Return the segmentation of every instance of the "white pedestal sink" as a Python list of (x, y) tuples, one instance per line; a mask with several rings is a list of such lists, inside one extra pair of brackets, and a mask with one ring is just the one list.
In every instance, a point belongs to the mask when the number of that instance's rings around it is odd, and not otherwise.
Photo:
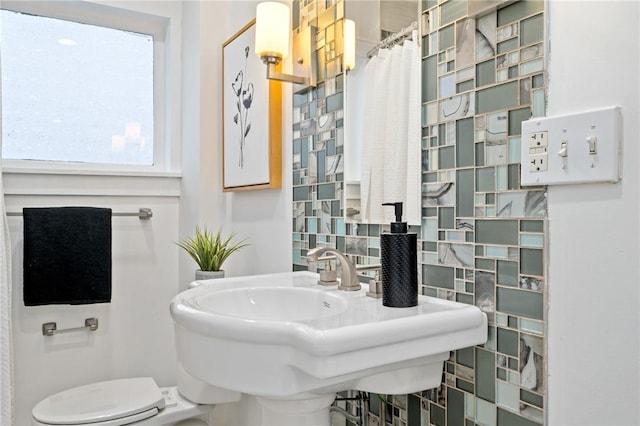
[[(175, 325), (178, 362), (188, 375), (215, 389), (255, 396), (262, 406), (262, 424), (293, 425), (329, 425), (329, 407), (338, 391), (353, 389), (386, 394), (405, 394), (435, 387), (440, 385), (444, 361), (449, 358), (449, 351), (487, 342), (487, 317), (475, 306), (421, 296), (417, 307), (409, 308), (383, 308), (381, 301), (366, 296), (366, 286), (360, 291), (348, 292), (317, 285), (318, 275), (310, 272), (290, 272), (286, 273), (211, 280), (208, 284), (177, 294), (170, 306)], [(191, 400), (199, 403), (199, 395), (190, 395), (186, 385), (181, 391)]]

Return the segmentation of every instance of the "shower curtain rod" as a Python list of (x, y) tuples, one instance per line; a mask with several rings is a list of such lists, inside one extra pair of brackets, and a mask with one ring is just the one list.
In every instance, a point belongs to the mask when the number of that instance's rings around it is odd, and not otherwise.
[(375, 55), (380, 49), (388, 47), (401, 40), (408, 37), (412, 36), (413, 31), (418, 29), (417, 21), (414, 21), (413, 23), (388, 37), (383, 40), (377, 45), (373, 48), (367, 53), (367, 59), (369, 59)]

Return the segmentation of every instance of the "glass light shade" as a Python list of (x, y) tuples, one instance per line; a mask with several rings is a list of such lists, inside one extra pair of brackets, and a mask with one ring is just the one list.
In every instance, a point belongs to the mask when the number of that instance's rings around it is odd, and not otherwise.
[(255, 47), (256, 55), (260, 57), (267, 56), (276, 56), (282, 58), (287, 56), (289, 48), (290, 20), (290, 14), (289, 7), (283, 3), (273, 2), (263, 2), (257, 5), (256, 12), (256, 32)]
[(351, 70), (355, 68), (356, 58), (356, 35), (355, 22), (349, 19), (345, 19), (343, 29), (344, 33), (343, 35), (344, 45), (343, 58), (344, 66), (346, 70)]

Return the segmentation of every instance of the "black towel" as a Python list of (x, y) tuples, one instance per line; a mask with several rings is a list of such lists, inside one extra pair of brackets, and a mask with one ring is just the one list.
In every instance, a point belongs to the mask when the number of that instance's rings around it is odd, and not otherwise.
[(86, 207), (60, 207), (56, 208), (24, 208), (24, 306), (31, 306), (51, 304), (87, 304), (111, 302), (111, 269), (112, 263), (111, 240), (111, 209)]

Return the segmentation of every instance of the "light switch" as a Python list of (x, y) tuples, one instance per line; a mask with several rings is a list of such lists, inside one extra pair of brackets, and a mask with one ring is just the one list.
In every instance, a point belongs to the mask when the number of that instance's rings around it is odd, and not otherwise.
[(521, 130), (523, 145), (521, 152), (521, 180), (522, 186), (568, 184), (596, 182), (619, 182), (621, 107), (609, 107), (573, 114), (532, 119), (522, 122)]

